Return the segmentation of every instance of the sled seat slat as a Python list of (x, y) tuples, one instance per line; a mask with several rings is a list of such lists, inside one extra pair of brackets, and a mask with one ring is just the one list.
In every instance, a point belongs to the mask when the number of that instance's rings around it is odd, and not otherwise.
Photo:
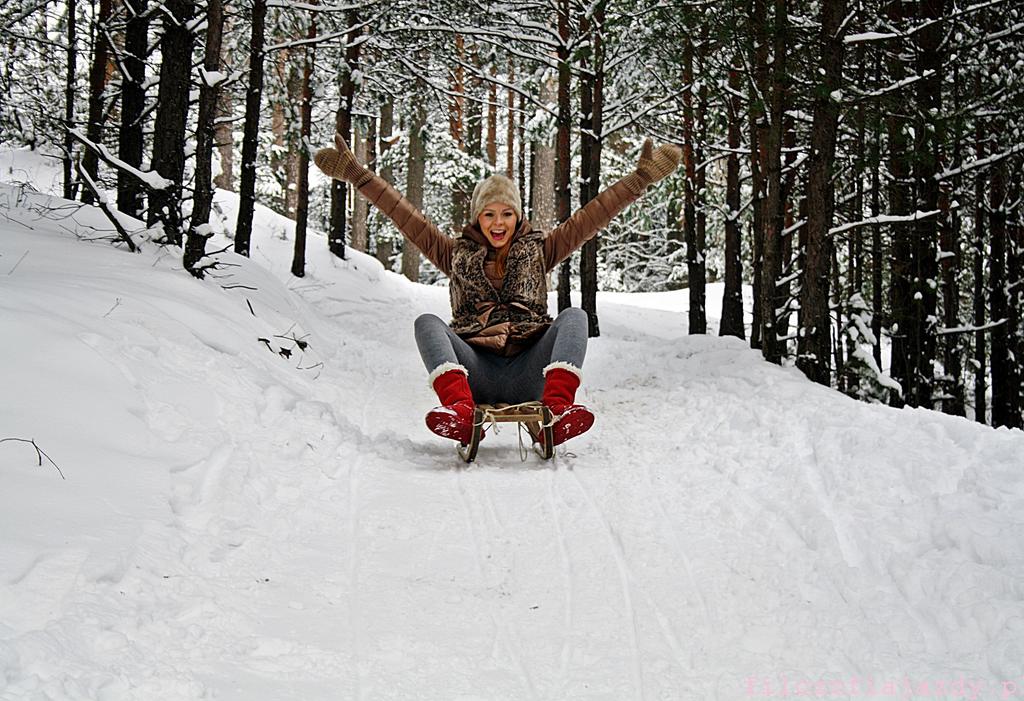
[(499, 423), (508, 422), (544, 422), (543, 406), (539, 401), (526, 404), (512, 405), (501, 403), (493, 405), (485, 404), (478, 405), (485, 413), (488, 421), (492, 420)]
[[(492, 423), (516, 422), (525, 425), (532, 441), (534, 450), (542, 459), (549, 460), (554, 456), (553, 430), (550, 410), (540, 402), (530, 402), (522, 404), (510, 405), (501, 403), (497, 404), (479, 404), (475, 407), (473, 434), (468, 444), (460, 444), (457, 448), (459, 456), (468, 464), (475, 460), (480, 442), (488, 425)], [(522, 437), (520, 433), (520, 446), (522, 449)]]

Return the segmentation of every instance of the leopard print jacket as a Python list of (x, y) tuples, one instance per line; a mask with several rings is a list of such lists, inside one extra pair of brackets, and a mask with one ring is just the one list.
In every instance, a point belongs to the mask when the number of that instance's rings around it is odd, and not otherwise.
[(471, 344), (505, 355), (513, 355), (546, 330), (553, 321), (547, 311), (547, 271), (545, 263), (543, 233), (530, 230), (524, 221), (524, 227), (511, 242), (506, 264), (504, 281), (500, 289), (495, 289), (485, 273), (485, 265), (488, 247), (464, 235), (453, 243), (450, 282), (450, 297), (453, 314), (451, 327), (454, 332)]

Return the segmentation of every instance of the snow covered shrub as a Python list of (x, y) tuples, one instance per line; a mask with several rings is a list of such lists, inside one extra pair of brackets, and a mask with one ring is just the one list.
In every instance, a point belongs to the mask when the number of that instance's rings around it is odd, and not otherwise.
[(873, 348), (877, 340), (871, 329), (873, 315), (867, 303), (859, 293), (855, 293), (848, 302), (848, 323), (844, 331), (848, 337), (848, 343), (851, 350), (844, 371), (847, 377), (847, 393), (861, 400), (876, 403), (888, 403), (891, 393), (902, 394), (902, 387), (878, 366), (873, 355)]

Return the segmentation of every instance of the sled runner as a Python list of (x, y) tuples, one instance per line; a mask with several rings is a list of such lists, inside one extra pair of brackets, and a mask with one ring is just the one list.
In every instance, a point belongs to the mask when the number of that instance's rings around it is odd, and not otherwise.
[(528, 402), (521, 404), (512, 405), (504, 404), (490, 405), (484, 404), (476, 406), (474, 417), (474, 426), (472, 436), (468, 444), (459, 444), (458, 449), (460, 457), (467, 463), (472, 462), (476, 457), (479, 444), (487, 425), (495, 425), (499, 423), (516, 423), (525, 427), (532, 440), (534, 449), (545, 461), (554, 455), (552, 415), (550, 409), (539, 402)]

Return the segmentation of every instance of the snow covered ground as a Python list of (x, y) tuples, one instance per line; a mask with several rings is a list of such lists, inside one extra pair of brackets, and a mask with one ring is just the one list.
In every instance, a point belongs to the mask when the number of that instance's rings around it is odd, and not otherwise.
[[(101, 214), (17, 186), (0, 188), (0, 438), (35, 439), (67, 479), (25, 442), (0, 442), (0, 699), (308, 701), (326, 699), (504, 700), (561, 699), (736, 700), (767, 697), (1024, 699), (1024, 435), (922, 410), (898, 410), (858, 403), (763, 361), (740, 340), (686, 335), (685, 294), (601, 297), (602, 336), (589, 347), (582, 398), (599, 417), (591, 432), (565, 446), (552, 464), (520, 456), (514, 428), (488, 437), (471, 467), (423, 427), (422, 415), (434, 402), (412, 338), (412, 321), (420, 313), (448, 314), (446, 289), (413, 285), (359, 253), (339, 262), (315, 239), (306, 279), (289, 277), (289, 224), (261, 209), (251, 261), (223, 254), (224, 268), (202, 283), (182, 272), (177, 256), (146, 241), (138, 256), (93, 240), (108, 230)], [(0, 157), (0, 180), (29, 180), (44, 189), (47, 170), (23, 152)], [(231, 219), (232, 200), (223, 195), (220, 208)]]

